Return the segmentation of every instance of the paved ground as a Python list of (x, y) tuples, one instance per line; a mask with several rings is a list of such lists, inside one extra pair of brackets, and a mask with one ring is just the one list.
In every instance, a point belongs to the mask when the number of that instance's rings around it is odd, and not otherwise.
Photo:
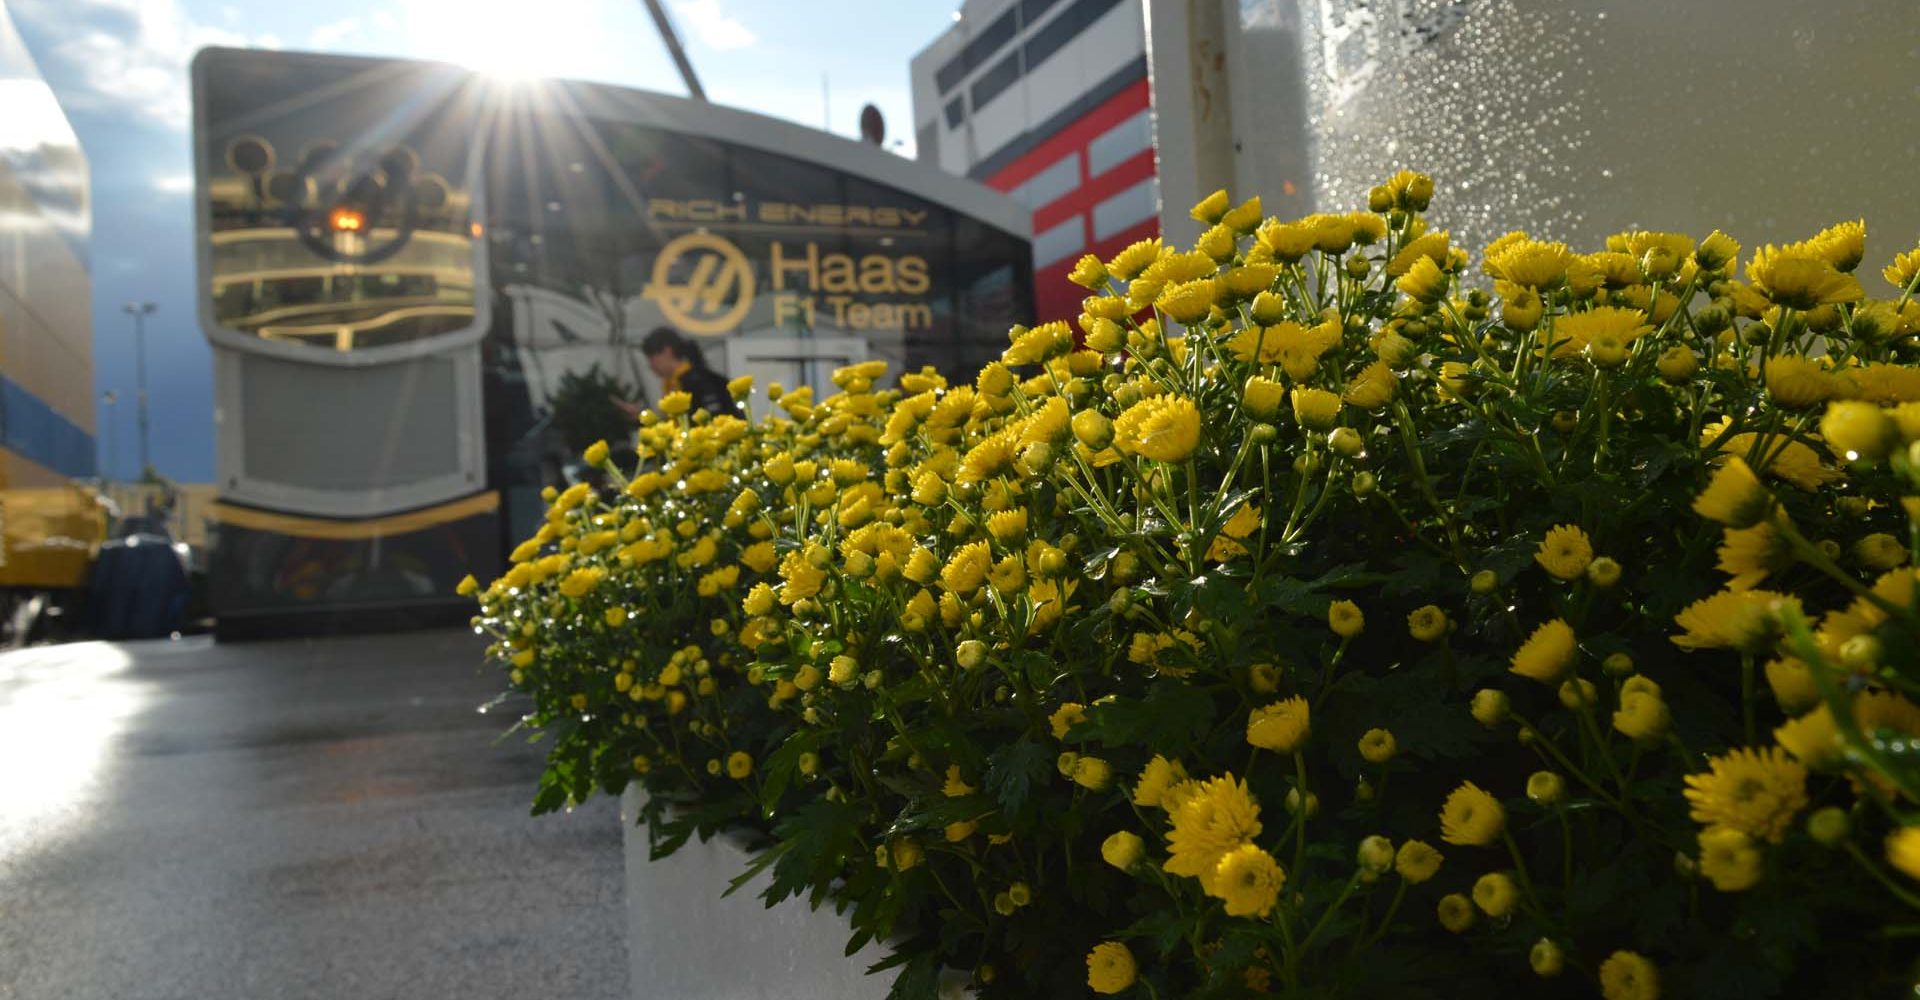
[(519, 737), (493, 742), (510, 719), (474, 712), (494, 692), (472, 635), (446, 632), (387, 637), (216, 646), (207, 639), (44, 647), (0, 655), (0, 998), (207, 1000), (214, 998), (607, 998), (628, 996), (620, 834), (614, 802), (600, 801), (567, 816), (527, 817), (539, 753)]

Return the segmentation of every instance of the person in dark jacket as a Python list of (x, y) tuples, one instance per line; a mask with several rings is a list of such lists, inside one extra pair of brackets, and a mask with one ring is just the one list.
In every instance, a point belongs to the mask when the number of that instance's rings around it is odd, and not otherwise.
[(652, 370), (662, 379), (662, 395), (681, 390), (689, 394), (692, 408), (705, 411), (714, 416), (737, 414), (738, 408), (728, 390), (725, 377), (708, 366), (699, 347), (673, 328), (663, 326), (652, 330), (642, 341), (641, 346)]

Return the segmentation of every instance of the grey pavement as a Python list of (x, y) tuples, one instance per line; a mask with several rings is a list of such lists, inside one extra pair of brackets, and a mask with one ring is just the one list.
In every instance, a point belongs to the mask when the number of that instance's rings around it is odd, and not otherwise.
[(517, 736), (495, 743), (512, 714), (475, 712), (496, 689), (471, 634), (439, 633), (216, 646), (208, 639), (44, 647), (0, 655), (0, 999), (207, 1000), (214, 998), (625, 998), (629, 995), (620, 829), (615, 802), (601, 800), (566, 815), (528, 817), (540, 752)]

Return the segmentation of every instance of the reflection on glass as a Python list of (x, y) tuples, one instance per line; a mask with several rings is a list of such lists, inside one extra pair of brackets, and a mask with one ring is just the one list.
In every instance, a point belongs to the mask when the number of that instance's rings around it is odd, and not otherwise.
[(472, 327), (475, 313), (475, 245), (481, 233), (466, 189), (468, 121), (455, 126), (447, 101), (422, 101), (416, 80), (409, 115), (387, 106), (370, 116), (382, 93), (392, 98), (400, 81), (370, 77), (327, 88), (293, 71), (271, 76), (241, 71), (222, 74), (217, 64), (208, 88), (219, 87), (202, 139), (207, 143), (211, 295), (216, 322), (224, 328), (273, 340), (344, 352), (424, 339)]

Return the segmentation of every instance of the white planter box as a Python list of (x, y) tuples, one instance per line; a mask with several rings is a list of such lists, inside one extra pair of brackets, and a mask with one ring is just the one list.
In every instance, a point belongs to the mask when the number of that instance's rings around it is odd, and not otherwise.
[(897, 973), (894, 969), (869, 977), (864, 970), (886, 956), (883, 948), (870, 944), (850, 958), (843, 954), (850, 931), (844, 917), (827, 908), (812, 911), (803, 899), (790, 899), (769, 909), (760, 895), (772, 877), (766, 872), (728, 898), (721, 897), (730, 881), (747, 869), (748, 855), (723, 836), (702, 843), (694, 839), (668, 858), (649, 862), (646, 833), (634, 825), (641, 793), (631, 786), (622, 797), (629, 951), (633, 997), (644, 1000), (883, 1000)]

